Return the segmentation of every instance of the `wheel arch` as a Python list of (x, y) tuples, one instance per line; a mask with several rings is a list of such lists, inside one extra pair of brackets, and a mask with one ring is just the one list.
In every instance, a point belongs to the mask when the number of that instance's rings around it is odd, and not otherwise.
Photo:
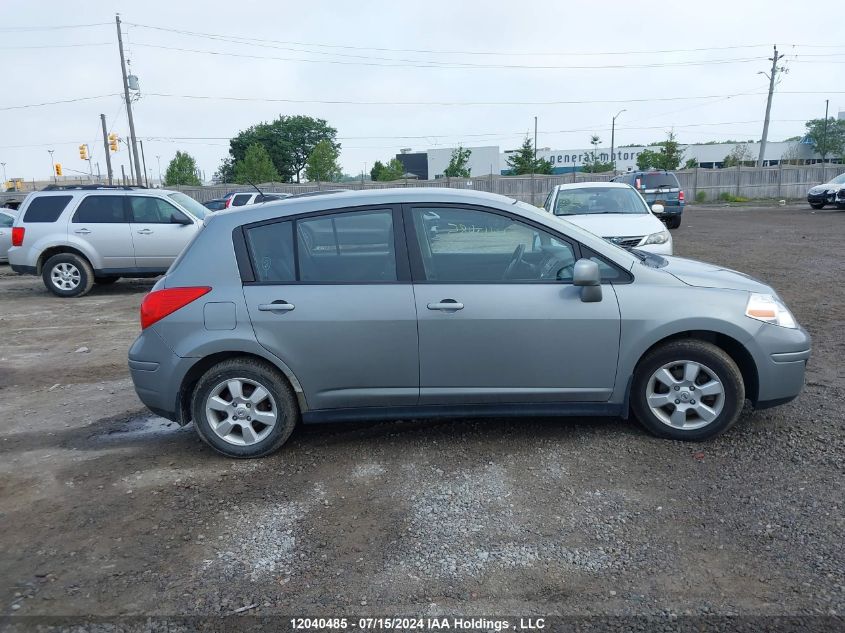
[(740, 370), (745, 388), (746, 398), (756, 405), (759, 394), (759, 376), (756, 364), (751, 354), (743, 344), (734, 338), (723, 333), (709, 330), (687, 330), (669, 335), (655, 342), (642, 352), (638, 359), (627, 385), (625, 399), (627, 412), (633, 375), (644, 358), (654, 349), (672, 341), (693, 339), (708, 342), (718, 347), (728, 354)]
[(226, 360), (241, 359), (257, 360), (269, 364), (282, 374), (284, 379), (294, 392), (301, 412), (306, 412), (308, 408), (304, 393), (298, 380), (287, 365), (277, 359), (255, 353), (240, 351), (219, 351), (200, 358), (186, 372), (181, 382), (177, 397), (178, 413), (178, 423), (185, 425), (192, 420), (191, 405), (191, 397), (197, 383), (204, 373), (218, 363)]
[(92, 270), (95, 269), (94, 265), (90, 257), (80, 249), (71, 246), (63, 245), (56, 245), (45, 248), (40, 254), (36, 263), (36, 272), (40, 275), (43, 271), (43, 267), (50, 258), (56, 255), (66, 253), (76, 255), (83, 258), (92, 268)]

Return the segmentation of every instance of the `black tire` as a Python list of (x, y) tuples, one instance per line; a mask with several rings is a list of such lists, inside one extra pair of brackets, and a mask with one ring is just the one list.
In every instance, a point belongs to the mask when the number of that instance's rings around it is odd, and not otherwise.
[[(79, 297), (88, 293), (91, 289), (95, 279), (92, 267), (84, 257), (73, 253), (60, 253), (49, 258), (42, 268), (42, 279), (47, 289), (54, 294), (61, 297)], [(78, 283), (72, 287), (63, 287), (54, 282), (53, 276), (54, 270), (59, 274), (58, 268), (63, 265), (67, 267), (73, 267), (78, 273)]]
[[(289, 437), (300, 418), (299, 406), (295, 395), (284, 376), (274, 367), (266, 362), (250, 358), (237, 358), (223, 361), (212, 367), (202, 376), (195, 387), (191, 405), (193, 421), (200, 438), (219, 453), (228, 457), (244, 459), (263, 457), (277, 450)], [(254, 444), (246, 445), (234, 444), (222, 438), (214, 429), (206, 413), (206, 402), (214, 389), (223, 382), (234, 378), (240, 378), (253, 381), (268, 391), (276, 409), (276, 422), (267, 436)]]
[(119, 280), (119, 277), (95, 277), (94, 280), (95, 284), (100, 285), (109, 285), (113, 284)]
[(816, 210), (820, 210), (821, 209), (825, 206), (825, 203), (809, 203), (811, 208)]
[(676, 229), (680, 227), (681, 223), (681, 216), (674, 216), (667, 218), (666, 224), (668, 229)]
[[(655, 349), (641, 359), (635, 370), (630, 399), (632, 409), (636, 417), (645, 428), (658, 437), (689, 441), (707, 440), (717, 436), (731, 427), (739, 417), (745, 402), (745, 390), (741, 372), (728, 354), (720, 348), (710, 343), (695, 339), (672, 341)], [(708, 382), (713, 377), (707, 377), (705, 369), (714, 374), (722, 384), (723, 390), (722, 411), (711, 421), (700, 428), (692, 429), (676, 428), (661, 420), (652, 410), (647, 402), (648, 388), (653, 375), (666, 364), (691, 360), (704, 366), (699, 375), (700, 380)], [(670, 403), (662, 409), (667, 417), (676, 406)], [(686, 393), (694, 398), (697, 391)], [(667, 387), (667, 393), (676, 393)], [(681, 387), (680, 396), (686, 388)], [(695, 404), (695, 400), (691, 400), (689, 404)]]

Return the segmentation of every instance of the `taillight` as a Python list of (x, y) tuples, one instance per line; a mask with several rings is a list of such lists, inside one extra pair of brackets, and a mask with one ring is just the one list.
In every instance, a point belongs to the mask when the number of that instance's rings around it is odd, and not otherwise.
[(25, 227), (12, 227), (12, 246), (18, 247), (22, 245), (24, 238), (25, 231)]
[(143, 299), (140, 310), (141, 316), (141, 327), (144, 329), (192, 302), (210, 291), (212, 287), (180, 287), (154, 291), (150, 293)]
[(679, 202), (684, 202), (685, 198), (684, 192), (681, 190), (679, 193)]
[(233, 197), (231, 197), (226, 199), (224, 209), (229, 209), (232, 203)]

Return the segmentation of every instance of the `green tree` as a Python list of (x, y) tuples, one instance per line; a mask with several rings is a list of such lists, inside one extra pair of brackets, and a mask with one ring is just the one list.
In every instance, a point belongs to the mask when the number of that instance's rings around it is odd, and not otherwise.
[(667, 140), (657, 143), (651, 146), (657, 148), (657, 151), (650, 149), (643, 150), (637, 157), (637, 164), (638, 168), (643, 170), (650, 169), (658, 169), (672, 171), (678, 169), (683, 158), (683, 153), (673, 131), (667, 134)]
[(830, 117), (826, 122), (824, 118), (807, 121), (805, 125), (807, 132), (806, 137), (810, 142), (814, 150), (821, 155), (823, 162), (827, 156), (840, 157), (845, 153), (845, 120), (840, 120)]
[(341, 147), (336, 141), (336, 129), (332, 127), (324, 120), (298, 115), (296, 116), (282, 116), (271, 122), (260, 123), (242, 131), (230, 141), (230, 155), (236, 164), (245, 158), (247, 149), (257, 142), (267, 151), (279, 175), (281, 180), (299, 182), (309, 157), (318, 143), (324, 140), (330, 143), (336, 150)]
[(694, 158), (690, 158), (685, 161), (684, 165), (684, 169), (694, 169), (698, 167), (699, 165), (698, 160)]
[(231, 157), (227, 157), (222, 160), (220, 165), (213, 175), (213, 179), (217, 182), (222, 183), (229, 183), (235, 181), (234, 161)]
[(601, 140), (598, 135), (592, 135), (590, 141), (593, 148), (590, 154), (589, 160), (584, 162), (581, 170), (587, 173), (601, 173), (613, 170), (613, 162), (601, 162), (598, 150)]
[(404, 167), (398, 159), (394, 158), (389, 160), (386, 165), (377, 160), (371, 172), (371, 178), (375, 181), (393, 181), (401, 179), (404, 173)]
[(722, 168), (734, 167), (740, 165), (753, 164), (755, 159), (745, 143), (738, 143), (725, 157), (722, 162)]
[(649, 149), (645, 149), (637, 155), (636, 162), (638, 169), (642, 170), (655, 169), (660, 161), (659, 153)]
[(471, 170), (467, 166), (468, 161), (472, 152), (470, 149), (460, 146), (453, 150), (449, 164), (444, 170), (444, 176), (448, 177), (467, 178), (471, 177)]
[(263, 146), (257, 143), (253, 143), (247, 150), (243, 159), (235, 163), (234, 169), (236, 182), (243, 183), (251, 182), (258, 183), (276, 181), (280, 180), (279, 175), (269, 154)]
[(305, 174), (308, 180), (312, 181), (335, 182), (340, 181), (342, 175), (342, 170), (337, 161), (340, 152), (327, 140), (323, 140), (317, 143), (309, 158), (305, 170)]
[(201, 184), (197, 174), (197, 168), (195, 159), (189, 154), (177, 150), (176, 154), (169, 164), (165, 174), (165, 186), (186, 185), (192, 185), (197, 186)]
[(551, 174), (553, 169), (552, 164), (547, 160), (540, 158), (534, 159), (535, 154), (533, 144), (529, 136), (526, 136), (520, 148), (508, 157), (507, 162), (511, 175), (540, 174)]

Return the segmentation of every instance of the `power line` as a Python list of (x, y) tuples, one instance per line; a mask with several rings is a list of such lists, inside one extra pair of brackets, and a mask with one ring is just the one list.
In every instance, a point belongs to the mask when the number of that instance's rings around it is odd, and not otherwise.
[(5, 50), (15, 50), (38, 49), (66, 48), (89, 47), (108, 46), (112, 46), (114, 42), (103, 42), (101, 43), (87, 43), (65, 44), (36, 45), (16, 46), (0, 46), (0, 49)]
[(39, 103), (9, 106), (0, 106), (0, 111), (7, 111), (12, 110), (33, 108), (54, 105), (72, 103), (106, 98), (114, 96), (119, 96), (119, 93), (109, 93), (111, 94), (93, 96), (81, 97)]
[(64, 25), (44, 26), (26, 26), (0, 27), (0, 32), (20, 32), (43, 31), (61, 30), (93, 27), (110, 25), (112, 23), (91, 23), (87, 24)]

